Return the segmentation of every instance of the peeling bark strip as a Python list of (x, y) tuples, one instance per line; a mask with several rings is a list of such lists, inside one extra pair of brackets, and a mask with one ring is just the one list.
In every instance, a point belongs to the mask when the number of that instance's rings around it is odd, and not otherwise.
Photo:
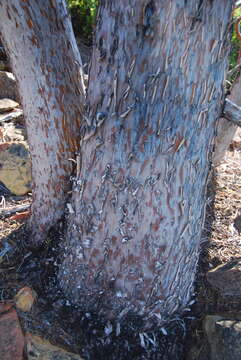
[(226, 99), (223, 111), (224, 116), (226, 119), (239, 126), (241, 126), (241, 108), (228, 99)]
[[(214, 135), (215, 123), (221, 112), (224, 76), (227, 65), (228, 48), (229, 44), (227, 40), (232, 4), (226, 0), (184, 1), (113, 0), (100, 2), (87, 99), (86, 125), (81, 129), (85, 137), (83, 142), (82, 167), (74, 185), (65, 254), (59, 276), (60, 282), (65, 291), (75, 302), (88, 311), (95, 311), (107, 318), (121, 319), (129, 312), (134, 312), (153, 322), (155, 318), (161, 321), (186, 307), (192, 294), (205, 208), (206, 180), (209, 169), (208, 155)], [(96, 126), (99, 114), (104, 114), (105, 118), (101, 126)]]
[(30, 223), (34, 231), (33, 240), (35, 244), (46, 235), (47, 230), (63, 215), (65, 201), (69, 187), (69, 178), (72, 168), (72, 162), (68, 161), (78, 149), (80, 120), (83, 109), (84, 93), (82, 78), (81, 59), (78, 51), (64, 0), (27, 0), (23, 1), (15, 0), (0, 0), (0, 33), (8, 52), (18, 83), (25, 115), (29, 142), (32, 159), (33, 193), (32, 217)]

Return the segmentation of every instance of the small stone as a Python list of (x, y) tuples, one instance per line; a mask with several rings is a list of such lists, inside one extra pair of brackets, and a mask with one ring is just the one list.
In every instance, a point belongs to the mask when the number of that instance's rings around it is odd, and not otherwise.
[(205, 317), (203, 324), (204, 331), (207, 337), (210, 348), (211, 355), (210, 360), (240, 360), (241, 358), (241, 315), (237, 314), (226, 313), (228, 314), (216, 315), (209, 315)]
[(231, 147), (234, 149), (232, 150), (237, 149), (237, 150), (241, 149), (241, 128), (239, 128), (236, 132), (231, 144)]
[(16, 101), (6, 98), (2, 99), (0, 99), (0, 113), (4, 113), (12, 110), (19, 106), (19, 102), (18, 104)]
[[(10, 72), (4, 71), (0, 71), (0, 99), (7, 98), (17, 101), (18, 101), (19, 98), (17, 89), (16, 82), (14, 75)], [(2, 62), (2, 69), (6, 68), (7, 66), (5, 62)], [(1, 68), (1, 60), (0, 62), (0, 70)]]
[(29, 312), (30, 311), (32, 307), (34, 302), (36, 301), (37, 295), (35, 291), (34, 291), (30, 288), (26, 286), (19, 290), (15, 297), (15, 301), (16, 307), (22, 311), (27, 312)]
[(68, 352), (63, 349), (53, 345), (48, 341), (38, 336), (27, 333), (25, 339), (26, 337), (27, 347), (27, 359), (30, 360), (83, 360), (79, 355), (72, 353)]
[[(8, 309), (8, 304), (4, 304), (5, 310), (0, 313), (0, 360), (23, 360), (24, 341), (24, 337), (20, 325), (17, 314), (15, 309), (10, 306)], [(3, 306), (2, 308), (3, 311)]]
[(208, 282), (224, 296), (241, 296), (241, 257), (231, 261), (227, 263), (221, 265), (207, 272), (207, 278)]
[(31, 191), (31, 163), (29, 151), (26, 142), (21, 142), (15, 143), (4, 143), (0, 144), (0, 180), (13, 194), (18, 195), (24, 195), (30, 191)]
[(234, 227), (237, 229), (238, 233), (241, 233), (241, 215), (237, 216), (234, 220)]

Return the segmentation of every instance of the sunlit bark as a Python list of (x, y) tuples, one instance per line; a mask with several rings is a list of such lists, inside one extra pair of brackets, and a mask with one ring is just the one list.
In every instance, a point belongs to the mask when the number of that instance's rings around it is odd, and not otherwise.
[(72, 300), (88, 311), (93, 310), (107, 318), (120, 319), (130, 311), (151, 320), (144, 323), (148, 326), (155, 319), (160, 321), (186, 307), (192, 294), (205, 208), (206, 181), (209, 169), (209, 152), (212, 145), (216, 119), (220, 116), (223, 99), (223, 83), (227, 64), (229, 23), (231, 12), (231, 3), (224, 0), (202, 1), (164, 1), (126, 0), (122, 1), (103, 1), (100, 6), (90, 74), (87, 102), (86, 126), (82, 129), (84, 138), (82, 142), (81, 169), (77, 176), (73, 190), (72, 211), (69, 215), (65, 256), (60, 272), (60, 283)]
[(12, 68), (16, 76), (22, 101), (26, 123), (29, 144), (32, 158), (33, 196), (32, 214), (30, 223), (33, 234), (31, 240), (35, 245), (39, 245), (46, 235), (49, 228), (63, 215), (64, 207), (70, 186), (69, 180), (73, 166), (73, 162), (69, 160), (79, 148), (79, 130), (84, 101), (84, 93), (82, 79), (81, 59), (78, 51), (64, 0), (53, 1), (37, 0), (27, 0), (23, 1), (15, 0), (0, 0), (0, 32), (11, 61)]
[(71, 167), (68, 159), (78, 147), (76, 141), (80, 133), (82, 151), (78, 158), (78, 172), (73, 185), (72, 204), (69, 208), (68, 224), (59, 273), (60, 284), (72, 301), (89, 311), (95, 311), (104, 318), (121, 320), (127, 314), (131, 312), (143, 317), (147, 328), (156, 320), (161, 321), (186, 308), (192, 294), (205, 208), (206, 181), (209, 169), (209, 152), (212, 146), (216, 120), (220, 115), (223, 103), (223, 84), (227, 62), (229, 24), (232, 2), (224, 0), (177, 0), (173, 1), (117, 0), (100, 1), (86, 104), (85, 122), (78, 133), (79, 121), (84, 96), (79, 73), (80, 58), (77, 53), (63, 1), (0, 1), (0, 30), (8, 49), (17, 77), (24, 107), (33, 161), (34, 193), (32, 224), (43, 231), (62, 214), (65, 197), (66, 176), (70, 175)]

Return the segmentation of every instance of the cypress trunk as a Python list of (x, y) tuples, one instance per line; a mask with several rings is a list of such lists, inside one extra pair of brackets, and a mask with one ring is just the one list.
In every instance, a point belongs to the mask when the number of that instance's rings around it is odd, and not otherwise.
[(162, 322), (177, 312), (181, 312), (187, 305), (193, 292), (193, 284), (199, 253), (199, 247), (205, 211), (206, 186), (210, 163), (209, 156), (214, 136), (216, 119), (220, 116), (223, 99), (223, 86), (229, 49), (227, 40), (232, 4), (224, 0), (186, 1), (181, 0), (171, 1), (124, 0), (120, 1), (102, 1), (99, 8), (87, 97), (86, 123), (81, 127), (82, 135), (80, 161), (80, 170), (77, 174), (73, 189), (72, 208), (68, 218), (64, 256), (59, 273), (61, 286), (73, 301), (88, 311), (93, 311), (107, 319), (121, 319), (128, 313), (134, 313), (145, 319), (145, 328), (149, 327), (156, 320)]

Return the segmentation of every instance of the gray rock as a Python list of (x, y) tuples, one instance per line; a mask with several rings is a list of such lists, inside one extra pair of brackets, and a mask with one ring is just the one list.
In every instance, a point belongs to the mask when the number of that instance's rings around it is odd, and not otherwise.
[(213, 287), (219, 291), (222, 296), (241, 296), (241, 258), (237, 258), (227, 263), (221, 265), (211, 270), (207, 274), (207, 280)]
[(13, 100), (6, 98), (2, 99), (0, 99), (0, 113), (4, 113), (12, 110), (19, 106), (19, 103), (18, 103)]
[(241, 316), (234, 315), (230, 314), (223, 315), (212, 315), (206, 316), (203, 323), (204, 331), (207, 337), (209, 345), (211, 350), (210, 355), (210, 360), (241, 360)]
[(0, 71), (0, 99), (7, 98), (13, 99), (14, 100), (19, 101), (19, 97), (17, 89), (16, 81), (14, 76), (12, 73), (5, 71)]

